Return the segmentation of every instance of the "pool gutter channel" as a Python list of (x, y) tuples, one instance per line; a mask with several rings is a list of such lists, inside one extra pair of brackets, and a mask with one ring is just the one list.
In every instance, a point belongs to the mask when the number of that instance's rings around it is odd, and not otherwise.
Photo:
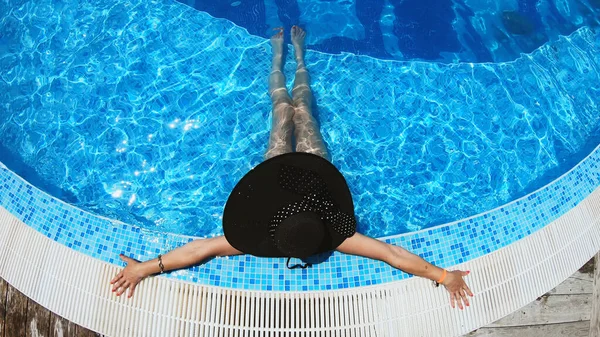
[(249, 291), (201, 285), (162, 277), (149, 277), (139, 285), (133, 298), (117, 297), (110, 290), (110, 280), (121, 268), (72, 250), (50, 239), (26, 225), (0, 206), (0, 276), (25, 295), (57, 314), (89, 329), (108, 336), (161, 336), (172, 335), (191, 336), (276, 335), (283, 333), (305, 336), (458, 336), (488, 324), (524, 306), (566, 279), (600, 249), (600, 187), (588, 197), (562, 216), (538, 231), (506, 247), (452, 268), (472, 270), (468, 280), (475, 294), (471, 307), (465, 310), (450, 309), (447, 293), (423, 279), (414, 278), (373, 286), (331, 291), (287, 292)]

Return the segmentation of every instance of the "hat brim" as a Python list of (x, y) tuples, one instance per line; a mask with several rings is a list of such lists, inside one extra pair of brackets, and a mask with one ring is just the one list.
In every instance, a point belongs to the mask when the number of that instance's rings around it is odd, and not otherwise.
[[(302, 200), (303, 196), (281, 188), (278, 179), (281, 166), (288, 165), (315, 172), (322, 178), (325, 183), (334, 203), (342, 213), (354, 215), (354, 207), (351, 194), (345, 179), (339, 170), (329, 161), (319, 156), (308, 153), (295, 152), (281, 155), (266, 160), (247, 173), (236, 185), (229, 196), (223, 214), (223, 228), (226, 239), (235, 248), (247, 254), (263, 257), (286, 257), (277, 248), (271, 237), (269, 230), (270, 220), (277, 211), (287, 205)], [(317, 253), (334, 250), (347, 238), (336, 231), (327, 222), (326, 227), (326, 237)]]

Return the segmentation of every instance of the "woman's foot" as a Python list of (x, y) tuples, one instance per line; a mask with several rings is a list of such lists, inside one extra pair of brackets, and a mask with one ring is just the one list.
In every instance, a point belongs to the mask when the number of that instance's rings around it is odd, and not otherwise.
[(291, 30), (291, 40), (294, 47), (295, 57), (299, 65), (304, 63), (304, 42), (306, 33), (303, 29), (298, 26), (293, 26)]
[(284, 40), (283, 35), (283, 31), (284, 33), (283, 27), (280, 27), (272, 29), (279, 32), (272, 36), (270, 40), (271, 42), (273, 55), (272, 70), (281, 70), (282, 68), (283, 44)]

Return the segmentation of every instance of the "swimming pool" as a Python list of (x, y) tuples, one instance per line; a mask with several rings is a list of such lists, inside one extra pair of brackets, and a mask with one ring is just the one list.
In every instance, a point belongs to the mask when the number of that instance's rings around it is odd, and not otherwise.
[[(406, 248), (444, 268), (471, 269), (469, 283), (477, 295), (469, 312), (450, 311), (445, 294), (426, 282), (377, 262), (333, 252), (310, 270), (286, 270), (284, 259), (261, 259), (250, 256), (211, 259), (204, 264), (143, 281), (132, 301), (110, 295), (108, 282), (119, 269), (118, 252), (144, 261), (195, 238), (180, 233), (219, 234), (221, 199), (245, 172), (262, 160), (269, 124), (269, 103), (265, 93), (270, 52), (267, 40), (229, 22), (167, 0), (152, 2), (135, 1), (51, 2), (1, 2), (0, 61), (0, 144), (0, 276), (28, 296), (58, 314), (103, 334), (119, 336), (205, 335), (261, 334), (434, 336), (462, 334), (508, 314), (561, 282), (600, 249), (600, 150), (598, 143), (598, 33), (593, 25), (581, 27), (511, 61), (499, 63), (397, 61), (350, 54), (331, 55), (309, 50), (307, 56), (318, 104), (318, 117), (335, 163), (346, 174), (359, 209), (360, 230), (376, 236), (395, 234), (381, 239)], [(245, 2), (230, 2), (231, 8), (244, 8)], [(454, 219), (458, 221), (413, 231)]]
[[(82, 3), (48, 1), (42, 4), (25, 3), (6, 8), (2, 17), (3, 45), (1, 94), (0, 151), (7, 166), (52, 194), (83, 209), (148, 229), (199, 236), (221, 235), (220, 217), (228, 193), (243, 174), (262, 160), (269, 128), (270, 103), (265, 93), (271, 50), (267, 40), (230, 23), (170, 2), (99, 1)], [(527, 194), (567, 171), (598, 143), (597, 88), (589, 83), (598, 83), (596, 34), (589, 30), (579, 35), (590, 49), (575, 47), (567, 36), (508, 63), (463, 63), (398, 62), (351, 54), (331, 55), (309, 50), (307, 57), (318, 107), (317, 116), (334, 162), (346, 177), (354, 197), (361, 232), (378, 237), (421, 229), (473, 215)], [(313, 28), (317, 38), (324, 29)], [(307, 24), (324, 20), (306, 20)]]
[(519, 57), (521, 53), (529, 53), (544, 44), (583, 26), (598, 26), (600, 3), (596, 1), (552, 1), (540, 2), (528, 0), (520, 1), (471, 1), (467, 0), (441, 1), (392, 0), (380, 1), (365, 0), (345, 1), (279, 0), (211, 1), (179, 0), (181, 2), (220, 18), (225, 18), (248, 30), (249, 34), (267, 37), (271, 34), (271, 28), (281, 26), (288, 28), (301, 22), (311, 33), (307, 40), (310, 49), (328, 53), (347, 53), (372, 56), (381, 59), (412, 60), (418, 59), (441, 62), (500, 62), (511, 61)]

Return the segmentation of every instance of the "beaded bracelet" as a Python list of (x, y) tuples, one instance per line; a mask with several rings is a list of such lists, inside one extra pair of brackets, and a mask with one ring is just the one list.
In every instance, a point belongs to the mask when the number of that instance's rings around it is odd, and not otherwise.
[(164, 274), (164, 266), (162, 262), (162, 255), (159, 254), (158, 257), (158, 261), (161, 275), (163, 272)]

